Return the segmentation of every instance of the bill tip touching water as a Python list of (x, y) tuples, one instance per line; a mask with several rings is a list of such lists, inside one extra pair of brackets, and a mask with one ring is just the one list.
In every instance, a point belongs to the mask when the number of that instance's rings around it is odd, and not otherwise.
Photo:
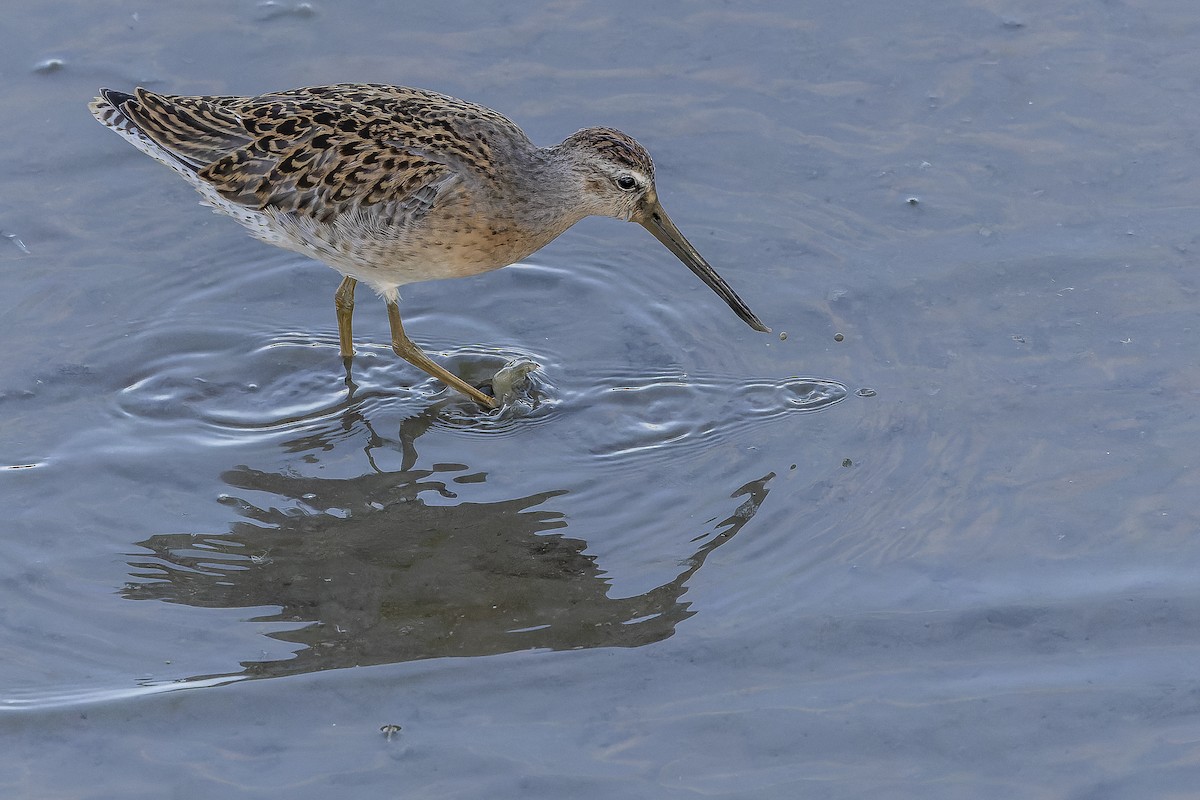
[(162, 95), (139, 87), (132, 94), (103, 88), (89, 107), (94, 116), (144, 153), (173, 169), (198, 190), (207, 204), (241, 222), (256, 238), (323, 261), (344, 276), (334, 297), (341, 355), (352, 357), (352, 320), (355, 287), (361, 280), (385, 300), (395, 354), (484, 406), (494, 409), (499, 403), (428, 357), (404, 332), (398, 306), (398, 287), (413, 282), (473, 275), (507, 266), (534, 253), (586, 216), (608, 216), (641, 224), (756, 331), (770, 331), (677, 228), (658, 201), (652, 158), (634, 138), (609, 127), (584, 128), (552, 147), (538, 148), (511, 120), (483, 106), (420, 89), (368, 84), (346, 84), (296, 89), (252, 97)]

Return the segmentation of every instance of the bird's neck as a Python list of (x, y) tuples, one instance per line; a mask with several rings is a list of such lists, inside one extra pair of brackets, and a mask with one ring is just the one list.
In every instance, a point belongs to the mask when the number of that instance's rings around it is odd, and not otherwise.
[(515, 164), (510, 182), (511, 190), (520, 195), (520, 205), (529, 225), (544, 231), (552, 239), (594, 211), (585, 203), (587, 195), (584, 189), (584, 173), (569, 160), (556, 153), (556, 148), (531, 148), (524, 156), (524, 164)]

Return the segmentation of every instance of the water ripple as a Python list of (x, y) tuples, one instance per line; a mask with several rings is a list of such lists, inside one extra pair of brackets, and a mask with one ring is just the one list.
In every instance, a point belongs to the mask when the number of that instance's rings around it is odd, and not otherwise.
[(573, 430), (574, 435), (586, 438), (586, 456), (623, 464), (631, 458), (677, 459), (685, 450), (702, 446), (708, 448), (739, 441), (748, 431), (766, 426), (787, 415), (817, 412), (833, 406), (848, 396), (848, 387), (837, 381), (809, 377), (745, 380), (727, 376), (693, 376), (678, 374), (650, 376), (612, 386), (608, 391), (596, 391), (595, 385), (607, 383), (604, 379), (593, 380), (594, 399), (589, 410), (594, 424)]
[[(437, 426), (477, 433), (504, 433), (529, 420), (544, 422), (557, 405), (555, 386), (540, 369), (534, 371), (516, 388), (499, 413), (484, 413), (473, 403), (395, 356), (386, 345), (361, 345), (348, 370), (339, 356), (336, 335), (289, 331), (257, 334), (259, 343), (247, 352), (239, 344), (256, 333), (242, 329), (223, 332), (172, 331), (169, 343), (147, 349), (165, 354), (142, 363), (115, 397), (121, 414), (145, 422), (175, 425), (191, 417), (215, 435), (234, 431), (287, 432), (336, 418), (353, 409), (369, 416), (385, 411), (412, 417), (430, 414)], [(496, 348), (466, 347), (434, 352), (437, 360), (475, 385), (484, 384), (507, 363), (517, 360), (541, 362), (538, 353)]]

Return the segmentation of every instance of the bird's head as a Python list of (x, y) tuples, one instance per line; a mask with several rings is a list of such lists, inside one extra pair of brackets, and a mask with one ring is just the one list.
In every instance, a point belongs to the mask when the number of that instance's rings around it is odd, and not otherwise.
[(643, 146), (627, 134), (611, 128), (593, 127), (576, 132), (559, 146), (567, 151), (583, 184), (583, 214), (613, 217), (642, 225), (720, 296), (752, 328), (765, 332), (770, 331), (688, 241), (668, 217), (658, 198), (654, 180), (654, 162)]
[(607, 216), (629, 221), (634, 219), (648, 198), (655, 198), (653, 161), (644, 147), (631, 137), (615, 129), (599, 127), (582, 129), (566, 139), (560, 147), (569, 152), (577, 175), (582, 182), (585, 210), (588, 215)]

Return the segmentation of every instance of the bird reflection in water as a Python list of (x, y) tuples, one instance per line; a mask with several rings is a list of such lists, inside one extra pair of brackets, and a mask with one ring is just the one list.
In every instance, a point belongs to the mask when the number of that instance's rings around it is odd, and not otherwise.
[[(125, 598), (158, 600), (206, 608), (276, 607), (278, 612), (252, 620), (283, 625), (266, 635), (299, 646), (290, 659), (243, 661), (243, 672), (227, 674), (230, 679), (284, 676), (322, 670), (450, 656), (477, 656), (539, 648), (633, 647), (664, 640), (693, 612), (683, 598), (687, 583), (714, 550), (732, 538), (752, 518), (767, 495), (773, 473), (734, 490), (729, 515), (693, 540), (696, 546), (673, 579), (634, 597), (613, 598), (596, 556), (585, 553), (587, 542), (567, 535), (565, 515), (553, 509), (553, 501), (567, 492), (551, 490), (499, 502), (458, 502), (453, 488), (487, 480), (462, 464), (418, 469), (414, 441), (435, 419), (435, 410), (404, 422), (399, 443), (380, 438), (361, 415), (349, 410), (336, 428), (289, 443), (289, 452), (319, 452), (332, 448), (350, 425), (371, 431), (368, 452), (385, 445), (403, 452), (401, 470), (378, 470), (350, 478), (320, 478), (239, 467), (222, 475), (235, 492), (269, 496), (269, 503), (226, 497), (243, 518), (222, 534), (161, 534), (137, 543), (150, 552), (130, 559), (132, 580), (122, 590)], [(436, 503), (424, 502), (428, 492), (436, 494)]]

